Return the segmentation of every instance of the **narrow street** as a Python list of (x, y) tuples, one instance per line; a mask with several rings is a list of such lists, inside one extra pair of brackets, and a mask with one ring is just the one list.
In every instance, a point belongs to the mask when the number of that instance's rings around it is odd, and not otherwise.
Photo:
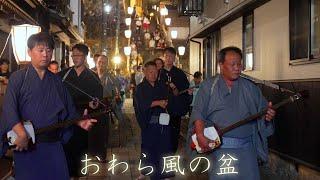
[[(94, 163), (99, 165), (99, 171), (95, 175), (96, 168), (88, 169), (92, 171), (90, 171), (89, 176), (80, 178), (81, 179), (104, 179), (117, 180), (136, 179), (139, 175), (139, 169), (138, 171), (140, 156), (140, 146), (141, 142), (140, 135), (140, 129), (137, 122), (135, 118), (134, 111), (132, 104), (132, 99), (126, 99), (124, 106), (124, 111), (126, 118), (126, 122), (120, 125), (118, 129), (115, 129), (112, 123), (110, 124), (108, 145), (107, 154), (107, 163)], [(186, 172), (189, 166), (189, 164), (180, 159), (180, 167), (185, 169), (185, 175), (179, 175), (178, 173), (174, 179), (180, 180), (181, 179), (193, 179), (197, 178), (198, 180), (207, 179), (205, 173), (202, 175), (193, 173), (192, 175)], [(117, 160), (116, 164), (120, 162), (124, 162), (128, 163), (128, 168), (123, 174), (122, 171), (124, 166), (120, 165), (115, 168), (114, 175), (111, 171), (107, 171), (110, 166), (113, 154)], [(177, 155), (180, 155), (183, 159), (183, 152), (182, 147), (185, 144), (183, 138), (181, 138)], [(183, 130), (187, 127), (182, 127)]]
[[(94, 157), (88, 157), (88, 175), (80, 178), (80, 179), (99, 180), (135, 180), (139, 175), (139, 169), (138, 171), (140, 156), (140, 146), (141, 142), (140, 135), (140, 129), (135, 118), (134, 111), (132, 104), (132, 99), (126, 99), (123, 109), (127, 120), (117, 129), (114, 128), (113, 123), (110, 124), (109, 129), (109, 135), (107, 153), (107, 163), (102, 163)], [(187, 119), (184, 119), (181, 128), (179, 147), (177, 155), (181, 156), (179, 162), (181, 170), (185, 169), (184, 176), (176, 172), (176, 177), (171, 179), (178, 180), (190, 180), (194, 179), (201, 180), (205, 180), (209, 178), (206, 173), (200, 173), (203, 169), (199, 168), (206, 168), (200, 164), (198, 171), (190, 173), (189, 162), (185, 161), (184, 147), (185, 145), (185, 137), (187, 125)], [(2, 180), (10, 169), (11, 161), (7, 159), (0, 159), (0, 176)], [(274, 174), (261, 169), (261, 179), (266, 180), (271, 180), (282, 179)], [(114, 174), (112, 174), (112, 169), (108, 170), (111, 167), (113, 155), (116, 160), (114, 164), (124, 162), (128, 164), (128, 169), (125, 171), (126, 165), (122, 164), (114, 168)]]
[[(139, 168), (140, 152), (140, 146), (141, 142), (140, 135), (140, 129), (137, 122), (135, 118), (134, 111), (132, 104), (132, 99), (126, 99), (124, 106), (124, 112), (126, 116), (126, 122), (116, 130), (110, 123), (108, 146), (107, 153), (107, 163), (94, 163), (99, 165), (99, 171), (95, 175), (96, 168), (92, 168), (89, 174), (89, 176), (80, 178), (81, 179), (89, 179), (96, 180), (100, 179), (117, 180), (132, 180), (136, 179), (139, 175), (138, 166)], [(200, 169), (202, 167), (206, 167), (199, 164), (199, 172), (195, 172), (191, 173), (189, 167), (189, 162), (183, 161), (185, 158), (184, 148), (185, 144), (185, 139), (187, 127), (187, 119), (183, 119), (180, 135), (179, 148), (177, 155), (181, 155), (180, 164), (180, 168), (185, 168), (185, 176), (177, 173), (175, 178), (171, 179), (178, 180), (205, 180), (209, 178), (206, 173), (201, 174), (200, 172), (205, 169)], [(117, 161), (114, 163), (124, 162), (128, 163), (128, 169), (123, 173), (122, 173), (124, 166), (120, 165), (116, 167), (113, 175), (110, 169), (108, 172), (108, 167), (110, 167), (113, 153)], [(260, 170), (262, 180), (272, 180), (283, 179), (270, 172), (266, 170)]]

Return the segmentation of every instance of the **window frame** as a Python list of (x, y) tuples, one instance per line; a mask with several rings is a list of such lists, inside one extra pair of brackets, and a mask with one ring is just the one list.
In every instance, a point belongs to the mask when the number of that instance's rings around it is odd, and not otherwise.
[(304, 2), (308, 3), (308, 10), (307, 14), (308, 20), (308, 29), (304, 31), (307, 31), (307, 47), (303, 47), (306, 48), (307, 48), (307, 57), (297, 58), (292, 57), (295, 50), (292, 46), (293, 46), (293, 43), (297, 43), (294, 40), (294, 34), (299, 30), (294, 31), (294, 26), (297, 24), (293, 24), (297, 21), (294, 16), (296, 11), (300, 11), (298, 10), (302, 8), (298, 6), (297, 4), (295, 8), (295, 0), (289, 0), (289, 44), (290, 56), (289, 65), (299, 65), (304, 64), (319, 63), (320, 61), (320, 57), (313, 58), (313, 54), (311, 52), (312, 48), (311, 50), (311, 20), (312, 22), (311, 15), (311, 7), (312, 5), (311, 0), (303, 1)]
[[(250, 11), (246, 13), (242, 16), (242, 48), (243, 56), (242, 61), (243, 69), (241, 70), (246, 71), (253, 71), (254, 69), (254, 64), (255, 66), (254, 60), (255, 56), (254, 49), (254, 15), (253, 11)], [(252, 16), (252, 31), (251, 35), (252, 45), (252, 68), (246, 69), (246, 42), (247, 38), (246, 33), (247, 17), (250, 17), (248, 16)]]

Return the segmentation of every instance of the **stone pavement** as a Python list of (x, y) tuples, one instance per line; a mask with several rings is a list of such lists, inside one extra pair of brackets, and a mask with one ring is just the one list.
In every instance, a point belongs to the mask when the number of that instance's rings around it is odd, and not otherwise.
[[(93, 174), (96, 169), (92, 169), (89, 176), (80, 178), (81, 179), (89, 179), (96, 180), (100, 179), (117, 180), (125, 180), (136, 179), (139, 175), (138, 167), (139, 163), (140, 155), (140, 146), (141, 142), (140, 135), (140, 129), (137, 122), (135, 118), (134, 111), (132, 104), (132, 99), (126, 99), (123, 110), (126, 116), (126, 120), (124, 123), (120, 123), (118, 130), (114, 128), (113, 124), (110, 124), (109, 137), (107, 152), (107, 163), (101, 163), (95, 162), (100, 168), (98, 173), (93, 175)], [(115, 171), (115, 174), (112, 174), (108, 169), (111, 163), (109, 163), (112, 159), (112, 154), (114, 154), (119, 163), (121, 161), (129, 163), (128, 169), (125, 173), (121, 173), (122, 169), (121, 168)], [(184, 175), (177, 175), (174, 179), (178, 180), (183, 179), (193, 179), (197, 178), (198, 180), (207, 179), (205, 175), (200, 176), (196, 175), (190, 176)], [(181, 162), (181, 166), (187, 166), (182, 160)], [(179, 152), (181, 150), (182, 143), (180, 144)]]

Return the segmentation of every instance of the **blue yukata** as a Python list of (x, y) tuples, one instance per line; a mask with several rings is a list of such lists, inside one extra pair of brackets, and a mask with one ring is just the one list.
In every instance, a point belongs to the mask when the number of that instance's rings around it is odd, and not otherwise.
[[(157, 81), (153, 87), (148, 81), (144, 79), (137, 87), (135, 93), (135, 107), (136, 117), (138, 122), (141, 129), (141, 137), (142, 141), (141, 148), (141, 153), (145, 153), (146, 157), (141, 157), (142, 162), (143, 166), (153, 166), (154, 171), (151, 175), (151, 179), (158, 179), (168, 177), (173, 175), (161, 173), (163, 168), (163, 157), (173, 154), (173, 145), (171, 135), (172, 137), (173, 130), (172, 126), (168, 125), (159, 125), (159, 117), (160, 113), (164, 113), (167, 111), (159, 106), (151, 108), (152, 102), (156, 100), (161, 100), (168, 99), (168, 91), (167, 86), (163, 83)], [(146, 174), (149, 172), (142, 171), (142, 174)]]
[[(1, 136), (13, 128), (14, 125), (23, 120), (27, 120), (31, 121), (35, 129), (41, 128), (63, 120), (77, 118), (78, 116), (70, 95), (64, 87), (60, 78), (47, 70), (42, 80), (39, 77), (36, 71), (32, 65), (30, 65), (26, 68), (15, 72), (11, 75), (4, 99), (3, 111), (1, 121)], [(58, 180), (69, 179), (68, 168), (62, 144), (68, 141), (72, 133), (70, 128), (57, 130), (56, 135), (57, 136), (56, 140), (46, 141), (39, 142), (41, 141), (36, 137), (36, 143), (34, 147), (22, 152), (14, 151), (15, 179), (20, 180)]]
[[(203, 81), (200, 86), (198, 93), (195, 100), (189, 126), (189, 138), (193, 129), (193, 124), (195, 120), (200, 120), (204, 121), (206, 127), (213, 126), (218, 130), (226, 127), (234, 123), (258, 112), (267, 107), (267, 102), (260, 90), (255, 84), (241, 77), (233, 82), (233, 86), (229, 89), (221, 74)], [(268, 156), (267, 137), (273, 133), (273, 127), (272, 122), (268, 122), (263, 119), (259, 119), (234, 129), (224, 134), (220, 137), (222, 141), (222, 145), (209, 154), (209, 158), (211, 162), (211, 167), (209, 171), (209, 176), (211, 180), (222, 179), (238, 179), (255, 180), (260, 178), (257, 158), (267, 162)]]

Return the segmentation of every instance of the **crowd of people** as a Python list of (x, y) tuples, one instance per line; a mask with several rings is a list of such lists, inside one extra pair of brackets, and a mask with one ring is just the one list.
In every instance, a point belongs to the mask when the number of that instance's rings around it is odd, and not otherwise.
[[(101, 162), (106, 162), (106, 151), (110, 122), (116, 130), (125, 123), (125, 118), (122, 110), (128, 89), (131, 89), (136, 119), (141, 129), (141, 151), (145, 156), (142, 160), (143, 165), (154, 167), (154, 172), (150, 175), (150, 179), (168, 179), (176, 175), (172, 172), (168, 173), (162, 172), (164, 156), (177, 154), (182, 117), (189, 113), (190, 120), (189, 132), (196, 134), (199, 145), (205, 153), (211, 151), (210, 143), (213, 141), (204, 135), (204, 128), (213, 125), (219, 128), (224, 128), (240, 119), (256, 113), (264, 108), (268, 108), (266, 115), (261, 119), (235, 129), (223, 135), (221, 148), (209, 154), (212, 160), (220, 158), (224, 154), (236, 154), (239, 160), (237, 166), (241, 173), (234, 179), (259, 179), (259, 174), (257, 157), (266, 161), (266, 138), (272, 134), (273, 129), (271, 121), (275, 114), (271, 103), (267, 103), (260, 90), (251, 82), (240, 77), (242, 53), (240, 49), (235, 47), (227, 47), (221, 50), (218, 57), (221, 74), (202, 80), (202, 72), (195, 72), (190, 83), (185, 72), (175, 66), (176, 50), (172, 47), (165, 48), (163, 59), (157, 58), (137, 66), (135, 72), (131, 75), (129, 84), (128, 78), (124, 77), (119, 68), (112, 72), (108, 67), (108, 56), (98, 54), (94, 55), (95, 67), (90, 70), (85, 62), (90, 49), (84, 44), (77, 44), (72, 47), (72, 54), (73, 66), (59, 71), (59, 62), (51, 61), (54, 47), (53, 39), (49, 34), (42, 32), (31, 36), (28, 40), (28, 53), (31, 58), (31, 64), (26, 67), (11, 74), (8, 70), (8, 60), (0, 60), (0, 82), (7, 84), (2, 110), (0, 136), (12, 130), (16, 133), (14, 156), (15, 179), (68, 179), (81, 176), (81, 164), (84, 154), (101, 157)], [(37, 135), (36, 149), (30, 146), (24, 122), (31, 121), (35, 129), (43, 128), (56, 123), (64, 122), (71, 119), (80, 119), (73, 124)], [(210, 179), (220, 179), (216, 172), (219, 165), (214, 162), (209, 174)], [(0, 142), (2, 156), (6, 151), (6, 142)], [(145, 179), (147, 172), (142, 171), (137, 180)], [(98, 114), (93, 118), (89, 118), (91, 113)]]

